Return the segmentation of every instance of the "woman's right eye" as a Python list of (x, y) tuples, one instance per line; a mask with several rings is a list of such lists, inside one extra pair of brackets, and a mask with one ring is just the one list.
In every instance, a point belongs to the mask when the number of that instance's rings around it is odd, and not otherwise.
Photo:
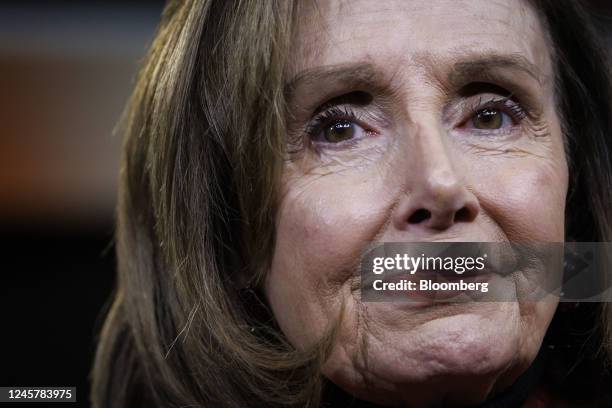
[(325, 142), (334, 143), (338, 143), (343, 141), (352, 139), (356, 137), (359, 137), (364, 130), (361, 126), (349, 120), (342, 119), (334, 122), (324, 128), (321, 135)]
[(325, 144), (339, 144), (343, 142), (355, 141), (368, 135), (371, 131), (366, 129), (361, 125), (356, 113), (349, 107), (340, 108), (334, 107), (318, 115), (308, 127), (306, 132), (314, 143)]

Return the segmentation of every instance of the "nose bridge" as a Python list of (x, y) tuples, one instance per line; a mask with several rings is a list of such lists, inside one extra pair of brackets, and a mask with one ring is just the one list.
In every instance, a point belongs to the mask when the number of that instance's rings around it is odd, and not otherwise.
[(460, 187), (460, 176), (457, 172), (450, 151), (447, 146), (445, 132), (436, 123), (426, 122), (416, 126), (417, 132), (414, 139), (414, 146), (416, 155), (419, 159), (417, 176), (418, 174), (418, 179), (416, 188), (433, 198), (442, 199), (447, 198), (455, 193)]
[(419, 228), (440, 230), (450, 228), (454, 223), (474, 220), (479, 211), (479, 205), (476, 198), (467, 187), (464, 176), (453, 155), (453, 149), (449, 146), (446, 132), (435, 119), (422, 115), (418, 124), (413, 124), (405, 136), (410, 140), (412, 163), (410, 174), (406, 174), (408, 184), (398, 203), (394, 218), (398, 229)]

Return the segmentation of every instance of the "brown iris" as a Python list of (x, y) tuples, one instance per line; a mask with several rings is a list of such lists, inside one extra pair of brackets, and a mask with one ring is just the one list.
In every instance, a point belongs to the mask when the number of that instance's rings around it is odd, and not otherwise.
[(345, 120), (340, 120), (335, 122), (329, 126), (324, 130), (324, 137), (327, 142), (336, 143), (346, 140), (350, 139), (354, 136), (355, 130), (355, 125), (351, 121)]
[(475, 116), (472, 120), (474, 127), (478, 129), (498, 129), (502, 127), (503, 121), (502, 113), (499, 110), (486, 108), (477, 112)]

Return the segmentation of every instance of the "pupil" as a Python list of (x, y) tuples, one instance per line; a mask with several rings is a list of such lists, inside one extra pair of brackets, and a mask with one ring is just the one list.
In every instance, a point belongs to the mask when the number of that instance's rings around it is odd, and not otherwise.
[(472, 121), (473, 125), (477, 128), (482, 129), (498, 129), (502, 127), (503, 123), (503, 118), (499, 111), (495, 109), (490, 109), (486, 108), (479, 111), (476, 116)]
[(495, 117), (497, 114), (497, 112), (493, 110), (486, 109), (482, 111), (480, 117), (484, 122), (489, 122), (495, 119)]
[(351, 126), (350, 122), (346, 121), (339, 121), (341, 122), (337, 122), (334, 126), (334, 131), (341, 134), (351, 127)]
[(352, 138), (354, 130), (352, 122), (347, 120), (341, 120), (334, 123), (329, 127), (325, 133), (325, 137), (328, 141), (333, 142), (338, 142)]

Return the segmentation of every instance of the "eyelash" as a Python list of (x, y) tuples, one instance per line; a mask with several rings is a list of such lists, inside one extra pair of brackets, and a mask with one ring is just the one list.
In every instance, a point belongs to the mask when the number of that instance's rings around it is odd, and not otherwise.
[[(333, 125), (337, 121), (344, 120), (356, 123), (363, 128), (366, 133), (375, 133), (368, 126), (364, 125), (365, 121), (362, 114), (357, 113), (352, 106), (346, 105), (341, 106), (334, 106), (326, 109), (317, 114), (306, 127), (305, 133), (311, 140), (315, 140), (326, 127)], [(484, 101), (480, 98), (466, 108), (468, 113), (465, 118), (460, 122), (460, 126), (464, 126), (468, 122), (473, 119), (476, 114), (485, 109), (495, 109), (500, 111), (509, 115), (513, 121), (518, 124), (530, 114), (520, 103), (512, 99), (512, 95), (500, 98), (493, 98)], [(494, 134), (495, 130), (487, 130), (487, 132)], [(318, 142), (325, 143), (323, 140)]]
[(322, 111), (315, 116), (307, 127), (306, 130), (306, 134), (313, 140), (327, 127), (338, 121), (343, 120), (354, 122), (363, 128), (366, 132), (370, 133), (373, 131), (363, 124), (363, 115), (358, 114), (351, 106), (343, 105), (345, 106), (334, 106)]
[[(468, 113), (466, 118), (459, 124), (462, 125), (473, 119), (476, 114), (485, 109), (494, 109), (507, 114), (511, 117), (513, 121), (517, 124), (526, 118), (529, 114), (526, 108), (518, 102), (512, 99), (512, 95), (500, 98), (493, 98), (483, 101), (481, 96), (479, 99), (466, 109)], [(491, 133), (491, 130), (487, 131)]]

